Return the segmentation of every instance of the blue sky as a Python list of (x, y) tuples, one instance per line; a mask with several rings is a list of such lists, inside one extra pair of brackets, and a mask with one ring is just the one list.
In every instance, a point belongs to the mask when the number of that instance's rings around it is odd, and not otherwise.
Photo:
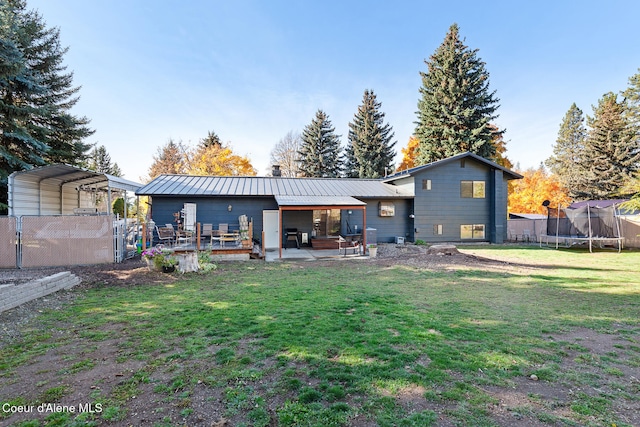
[(147, 174), (154, 153), (171, 138), (193, 146), (212, 130), (238, 154), (247, 155), (262, 176), (269, 170), (269, 151), (290, 131), (302, 131), (319, 109), (325, 110), (345, 145), (349, 124), (362, 100), (364, 89), (373, 89), (395, 134), (397, 152), (406, 145), (415, 125), (421, 71), (427, 70), (425, 62), (441, 43), (451, 24), (457, 23), (466, 44), (477, 51), (490, 75), (490, 86), (500, 100), (498, 126), (506, 129), (507, 156), (523, 168), (535, 167), (551, 155), (561, 120), (574, 101), (587, 115), (606, 91), (621, 92), (640, 67), (640, 37), (637, 24), (640, 8), (638, 1), (439, 1), (320, 1), (236, 0), (232, 1), (178, 0), (27, 0), (29, 8), (39, 10), (49, 26), (60, 27), (62, 44), (69, 47), (65, 63), (74, 74), (74, 84), (82, 87), (75, 114), (87, 116), (96, 132), (88, 141), (104, 145), (129, 179), (139, 181)]

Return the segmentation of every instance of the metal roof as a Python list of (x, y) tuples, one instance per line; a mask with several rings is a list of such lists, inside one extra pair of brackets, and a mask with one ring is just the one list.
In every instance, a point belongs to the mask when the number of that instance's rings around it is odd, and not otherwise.
[(366, 206), (366, 203), (349, 196), (287, 196), (279, 195), (275, 197), (279, 206)]
[(414, 196), (406, 191), (408, 190), (377, 180), (370, 179), (302, 178), (268, 177), (237, 177), (173, 175), (161, 175), (137, 191), (136, 195), (163, 196), (295, 196), (301, 197), (314, 196), (348, 196), (364, 198), (409, 198)]
[(470, 152), (466, 152), (457, 155), (416, 167), (399, 172), (384, 178), (384, 182), (390, 182), (404, 177), (411, 176), (417, 172), (439, 166), (463, 158), (471, 158), (492, 168), (502, 170), (507, 175), (507, 179), (521, 179), (523, 176), (492, 161)]
[(64, 164), (52, 164), (27, 170), (14, 172), (10, 176), (9, 181), (14, 182), (23, 178), (34, 179), (40, 182), (45, 181), (54, 181), (60, 185), (72, 184), (78, 187), (109, 188), (134, 192), (140, 188), (142, 184), (127, 180), (123, 178), (114, 176)]

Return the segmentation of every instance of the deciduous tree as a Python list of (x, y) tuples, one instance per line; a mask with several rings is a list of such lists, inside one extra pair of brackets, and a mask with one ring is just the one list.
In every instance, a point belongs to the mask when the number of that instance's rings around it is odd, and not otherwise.
[(393, 172), (393, 159), (395, 155), (394, 147), (397, 142), (392, 141), (394, 134), (390, 125), (384, 123), (384, 114), (381, 110), (381, 104), (373, 91), (367, 89), (364, 93), (362, 103), (349, 126), (348, 140), (345, 159), (345, 173), (347, 177), (358, 178), (377, 178), (385, 176), (389, 172)]
[(285, 177), (297, 177), (301, 175), (300, 166), (300, 152), (302, 142), (300, 134), (296, 132), (290, 131), (275, 145), (270, 154), (270, 160), (272, 165), (280, 165), (281, 175)]
[(248, 157), (235, 154), (229, 144), (201, 144), (188, 154), (187, 173), (194, 175), (217, 176), (255, 176), (257, 172)]
[(414, 134), (420, 141), (417, 159), (417, 164), (425, 164), (464, 152), (472, 152), (490, 160), (494, 160), (495, 152), (494, 139), (503, 132), (491, 126), (490, 122), (496, 118), (499, 105), (494, 91), (489, 91), (489, 76), (484, 63), (477, 55), (478, 49), (469, 49), (460, 38), (458, 25), (453, 23), (441, 45), (426, 63), (429, 71), (420, 73), (422, 78), (421, 96), (418, 105), (416, 128)]
[(410, 169), (416, 166), (416, 161), (417, 153), (419, 145), (419, 139), (412, 135), (409, 139), (407, 147), (401, 149), (402, 157), (402, 162), (397, 166), (397, 171), (401, 171), (405, 170)]
[(518, 171), (524, 178), (510, 181), (510, 192), (508, 200), (508, 211), (511, 213), (528, 213), (547, 214), (546, 208), (541, 205), (545, 200), (549, 200), (554, 207), (561, 205), (567, 207), (571, 200), (569, 196), (556, 175), (550, 174), (545, 170), (544, 166), (540, 165), (537, 169), (531, 168), (524, 171)]
[(186, 167), (186, 148), (181, 141), (176, 143), (171, 137), (164, 146), (158, 148), (156, 153), (153, 157), (153, 161), (149, 169), (149, 178), (153, 179), (162, 174), (185, 174), (187, 170)]

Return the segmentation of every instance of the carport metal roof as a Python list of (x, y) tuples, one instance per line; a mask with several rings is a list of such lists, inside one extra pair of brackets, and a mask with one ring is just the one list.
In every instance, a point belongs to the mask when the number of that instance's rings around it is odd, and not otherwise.
[[(64, 188), (71, 186), (78, 192), (82, 191), (99, 190), (104, 191), (110, 194), (111, 190), (115, 190), (136, 192), (142, 184), (119, 177), (65, 164), (54, 164), (15, 172), (10, 175), (8, 181), (8, 191), (9, 215), (23, 215), (23, 209), (22, 204), (24, 200), (33, 199), (41, 201), (43, 197), (42, 192), (43, 186), (57, 187), (60, 194), (60, 200)], [(109, 199), (108, 210), (111, 204)]]
[(9, 180), (15, 182), (19, 181), (23, 177), (31, 178), (30, 181), (36, 180), (40, 182), (45, 181), (56, 181), (63, 185), (72, 183), (79, 187), (104, 188), (108, 188), (135, 192), (144, 185), (123, 178), (82, 168), (72, 166), (65, 164), (54, 164), (27, 170), (15, 172), (11, 174)]

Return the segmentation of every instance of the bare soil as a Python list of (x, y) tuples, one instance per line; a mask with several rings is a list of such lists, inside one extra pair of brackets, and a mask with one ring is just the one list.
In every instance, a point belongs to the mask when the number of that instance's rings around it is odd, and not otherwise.
[[(64, 387), (71, 392), (64, 397), (65, 402), (89, 402), (89, 394), (98, 389), (106, 394), (124, 383), (143, 367), (145, 362), (133, 360), (117, 362), (119, 344), (117, 339), (86, 344), (78, 331), (53, 331), (57, 334), (64, 334), (67, 344), (53, 349), (40, 356), (32, 363), (21, 366), (9, 377), (0, 377), (0, 403), (4, 403), (3, 396), (22, 396), (28, 401), (42, 399), (36, 393), (43, 383), (59, 384), (59, 371), (68, 366), (67, 360), (91, 359), (98, 362), (92, 369), (65, 374)], [(69, 271), (81, 278), (82, 283), (71, 290), (58, 292), (0, 314), (0, 348), (19, 341), (22, 336), (38, 329), (38, 315), (45, 310), (62, 308), (72, 301), (86, 289), (95, 286), (127, 287), (168, 283), (179, 280), (179, 276), (150, 271), (141, 260), (129, 260), (120, 264), (99, 265), (17, 270), (0, 270), (0, 283), (22, 283), (62, 271)], [(140, 394), (128, 400), (127, 413), (125, 420), (107, 422), (98, 418), (99, 425), (128, 426), (178, 425), (209, 426), (234, 426), (237, 420), (224, 418), (226, 409), (222, 389), (209, 387), (200, 381), (187, 400), (168, 403), (162, 401), (163, 397), (153, 391), (153, 384), (139, 384)], [(561, 417), (567, 413), (574, 396), (581, 393), (593, 396), (609, 392), (615, 384), (599, 384), (600, 388), (576, 389), (570, 383), (551, 382), (522, 377), (513, 379), (507, 387), (485, 386), (484, 390), (495, 399), (495, 403), (487, 408), (497, 426), (547, 426), (556, 424), (543, 422), (521, 408), (544, 408), (545, 412)], [(377, 258), (364, 261), (383, 266), (403, 265), (440, 271), (474, 268), (523, 274), (527, 270), (542, 268), (534, 265), (523, 265), (462, 254), (426, 257), (426, 247), (410, 245), (380, 245)], [(605, 334), (587, 329), (579, 329), (565, 334), (548, 337), (558, 342), (573, 343), (588, 348), (589, 355), (595, 359), (607, 357), (629, 343), (629, 334)], [(447, 415), (448, 411), (455, 409), (451, 404), (426, 401), (423, 397), (424, 390), (418, 387), (400, 391), (396, 398), (403, 406), (412, 411), (432, 410), (438, 414), (437, 426), (456, 426)], [(640, 402), (636, 399), (618, 399), (613, 410), (618, 418), (633, 426), (640, 426)], [(604, 374), (595, 366), (576, 363), (575, 358), (582, 354), (577, 351), (566, 355), (560, 363), (560, 369), (587, 375)], [(618, 385), (640, 392), (640, 367), (620, 364), (622, 374), (617, 380)], [(33, 415), (15, 414), (0, 421), (0, 426), (9, 426), (22, 420), (33, 419)], [(352, 422), (354, 426), (374, 426), (376, 422), (359, 415)], [(258, 393), (268, 389), (269, 378), (263, 378), (252, 385)], [(337, 262), (349, 262), (343, 258), (333, 260), (318, 260), (314, 265), (333, 265)], [(185, 404), (193, 410), (187, 421), (181, 414)], [(271, 425), (277, 425), (276, 413), (271, 411)], [(636, 333), (632, 339), (636, 344), (640, 338)], [(170, 373), (166, 370), (166, 381), (170, 381)], [(301, 263), (302, 268), (312, 263)], [(111, 325), (116, 331), (120, 325)], [(162, 382), (163, 378), (158, 377), (154, 380)]]

